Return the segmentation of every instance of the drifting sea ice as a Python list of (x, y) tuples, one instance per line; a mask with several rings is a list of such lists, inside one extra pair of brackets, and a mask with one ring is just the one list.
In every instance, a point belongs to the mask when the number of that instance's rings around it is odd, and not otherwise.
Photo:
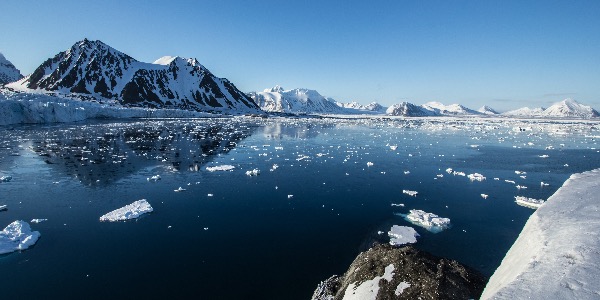
[(33, 223), (37, 223), (35, 224), (47, 221), (49, 219), (33, 219), (29, 222)]
[(393, 225), (388, 233), (390, 239), (389, 243), (393, 246), (397, 246), (411, 243), (415, 243), (417, 242), (416, 238), (420, 235), (411, 227), (405, 226)]
[(401, 191), (405, 194), (407, 194), (407, 195), (415, 197), (418, 193), (417, 191), (407, 190), (405, 190)]
[(206, 170), (210, 172), (219, 171), (230, 171), (236, 168), (234, 167), (236, 166), (228, 165), (219, 165), (221, 166), (206, 167)]
[(522, 196), (515, 196), (515, 202), (519, 205), (530, 208), (535, 209), (539, 208), (541, 205), (545, 203), (545, 201), (540, 199), (535, 199)]
[(1, 176), (0, 178), (0, 182), (8, 182), (13, 179), (12, 178), (11, 176)]
[(260, 172), (258, 169), (254, 169), (252, 170), (246, 171), (245, 175), (246, 174), (248, 176), (257, 176), (261, 173)]
[(420, 210), (409, 210), (409, 214), (398, 214), (403, 216), (406, 220), (416, 225), (424, 228), (431, 232), (436, 233), (440, 232), (450, 227), (450, 219), (448, 218), (439, 217), (438, 215)]
[(100, 221), (110, 221), (108, 222), (122, 221), (137, 218), (146, 213), (152, 212), (153, 208), (151, 206), (145, 199), (141, 199), (134, 202), (130, 204), (120, 208), (112, 211), (100, 217)]
[(473, 173), (475, 174), (470, 174), (466, 176), (472, 181), (480, 181), (486, 180), (486, 177), (481, 174), (477, 173)]
[(34, 245), (40, 237), (40, 233), (37, 231), (31, 231), (31, 228), (29, 224), (21, 220), (17, 220), (8, 225), (4, 230), (0, 232), (0, 254), (10, 253), (19, 250), (24, 250)]
[(0, 211), (2, 211), (7, 210), (7, 207), (9, 206), (5, 205), (0, 205)]

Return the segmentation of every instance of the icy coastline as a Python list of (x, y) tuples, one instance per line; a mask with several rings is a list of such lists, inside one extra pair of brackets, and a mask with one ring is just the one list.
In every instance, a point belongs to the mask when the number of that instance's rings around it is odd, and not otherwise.
[(525, 298), (546, 299), (588, 299), (597, 298), (600, 293), (600, 282), (596, 279), (600, 278), (600, 232), (600, 218), (598, 214), (600, 203), (598, 196), (600, 189), (600, 168), (590, 171), (572, 175), (555, 194), (550, 197), (544, 204), (531, 215), (519, 236), (486, 286), (481, 299), (521, 299)]

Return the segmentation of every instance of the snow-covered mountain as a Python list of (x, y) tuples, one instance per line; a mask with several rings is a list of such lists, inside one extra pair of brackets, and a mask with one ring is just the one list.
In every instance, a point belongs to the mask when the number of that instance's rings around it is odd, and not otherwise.
[(47, 60), (28, 76), (7, 86), (16, 90), (39, 92), (51, 92), (58, 95), (81, 96), (81, 99), (113, 100), (121, 104), (138, 107), (165, 108), (173, 108), (200, 111), (236, 111), (259, 112), (258, 106), (247, 96), (226, 79), (216, 77), (195, 59), (165, 56), (152, 63), (141, 62), (101, 42), (84, 39), (65, 51)]
[(543, 111), (542, 116), (549, 117), (572, 117), (585, 118), (600, 117), (600, 114), (590, 106), (583, 105), (576, 101), (571, 99), (566, 99), (554, 104)]
[(458, 104), (445, 105), (439, 102), (429, 102), (422, 105), (422, 107), (428, 110), (434, 111), (436, 113), (440, 115), (449, 115), (453, 116), (462, 115), (480, 115), (481, 113), (477, 111), (467, 108), (462, 105)]
[(23, 76), (20, 72), (10, 61), (6, 59), (2, 53), (0, 53), (0, 84), (10, 83), (11, 82), (16, 81), (22, 78), (23, 78)]
[(502, 113), (502, 115), (511, 116), (519, 116), (530, 117), (541, 116), (545, 109), (545, 108), (542, 107), (536, 108), (523, 107), (518, 109), (509, 111)]
[(395, 104), (387, 108), (386, 113), (387, 115), (398, 116), (420, 117), (425, 116), (433, 116), (440, 115), (439, 113), (433, 110), (426, 109), (425, 107), (415, 105), (411, 103), (407, 102), (403, 102), (398, 104)]
[(371, 102), (371, 103), (367, 105), (363, 105), (356, 102), (352, 102), (346, 103), (337, 102), (337, 105), (343, 108), (353, 110), (358, 113), (362, 113), (366, 112), (371, 113), (385, 113), (385, 112), (387, 108), (383, 106), (376, 102)]
[(270, 89), (266, 89), (262, 92), (252, 92), (247, 95), (262, 109), (267, 112), (292, 113), (301, 113), (305, 114), (320, 113), (345, 113), (345, 109), (337, 105), (335, 100), (323, 96), (314, 90), (300, 88), (289, 90), (284, 90), (281, 86), (276, 86)]
[(499, 113), (495, 110), (492, 108), (488, 106), (485, 105), (483, 106), (477, 110), (480, 113), (488, 115), (498, 115)]

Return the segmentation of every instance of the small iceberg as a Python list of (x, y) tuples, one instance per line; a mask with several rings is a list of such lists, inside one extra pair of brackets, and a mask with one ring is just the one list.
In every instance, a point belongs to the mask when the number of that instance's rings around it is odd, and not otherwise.
[(49, 219), (33, 219), (29, 222), (33, 223), (37, 223), (35, 224), (47, 221)]
[(416, 238), (420, 235), (411, 227), (405, 226), (393, 225), (388, 233), (390, 239), (389, 243), (393, 246), (397, 246), (411, 243), (415, 243), (417, 242)]
[(234, 167), (236, 166), (228, 165), (219, 165), (221, 166), (206, 167), (206, 170), (210, 172), (219, 171), (230, 171), (236, 168)]
[(372, 162), (367, 162), (367, 166), (370, 167), (374, 165)]
[(9, 206), (5, 205), (0, 205), (0, 211), (4, 211), (8, 209), (6, 208)]
[(245, 175), (246, 174), (248, 176), (258, 176), (260, 174), (260, 170), (256, 169), (253, 169), (253, 170), (246, 171)]
[(487, 199), (489, 195), (485, 194), (481, 193), (483, 194), (480, 194), (483, 199)]
[(448, 218), (439, 217), (438, 215), (420, 210), (413, 210), (415, 209), (409, 211), (409, 214), (398, 214), (403, 216), (406, 220), (416, 225), (424, 228), (431, 232), (436, 233), (440, 232), (450, 227), (450, 219)]
[(406, 190), (401, 191), (405, 194), (409, 195), (410, 196), (417, 197), (415, 196), (419, 193), (417, 191), (407, 190)]
[(100, 217), (100, 221), (107, 221), (112, 222), (128, 220), (137, 218), (146, 213), (152, 212), (154, 210), (149, 203), (145, 199), (141, 199), (134, 202), (130, 204), (120, 208), (112, 211)]
[(146, 181), (155, 181), (155, 182), (159, 180), (161, 180), (161, 176), (159, 175), (155, 175), (146, 179), (148, 180)]
[(11, 176), (1, 176), (0, 178), (0, 182), (8, 182), (13, 179), (12, 178)]
[(515, 196), (515, 202), (519, 205), (530, 208), (535, 209), (539, 208), (541, 205), (545, 203), (545, 200), (537, 199), (530, 198), (522, 196)]
[(391, 145), (389, 146), (392, 151), (393, 151), (397, 150), (398, 146), (396, 145)]
[(181, 187), (179, 187), (179, 188), (174, 190), (174, 192), (180, 192), (185, 191), (187, 190)]
[(4, 254), (13, 252), (19, 250), (24, 250), (34, 245), (40, 237), (40, 233), (37, 231), (32, 231), (30, 226), (26, 221), (17, 220), (8, 225), (3, 231), (0, 231), (0, 254)]
[(482, 182), (480, 181), (486, 180), (486, 177), (481, 174), (477, 173), (473, 173), (466, 176), (472, 181), (477, 181)]

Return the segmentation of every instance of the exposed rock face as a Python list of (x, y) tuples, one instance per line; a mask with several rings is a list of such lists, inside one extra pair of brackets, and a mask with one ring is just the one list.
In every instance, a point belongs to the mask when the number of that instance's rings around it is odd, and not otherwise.
[(478, 299), (485, 287), (486, 279), (476, 271), (453, 260), (437, 257), (409, 246), (398, 248), (383, 244), (377, 245), (365, 252), (360, 253), (343, 276), (333, 276), (319, 284), (313, 295), (312, 300), (367, 299)]
[(0, 53), (0, 84), (3, 84), (12, 82), (20, 79), (23, 77), (20, 72), (10, 61), (6, 59), (2, 53)]

